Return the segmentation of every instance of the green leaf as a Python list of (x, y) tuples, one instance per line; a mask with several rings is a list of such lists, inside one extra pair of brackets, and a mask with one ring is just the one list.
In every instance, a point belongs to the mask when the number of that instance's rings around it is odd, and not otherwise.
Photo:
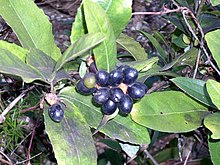
[(206, 33), (220, 28), (220, 17), (212, 14), (204, 13), (202, 14), (200, 14), (198, 18), (198, 20), (202, 28), (204, 33)]
[(44, 112), (45, 129), (48, 135), (50, 140), (53, 147), (53, 150), (58, 164), (70, 164), (83, 165), (92, 164), (96, 165), (97, 158), (96, 151), (89, 125), (86, 122), (80, 110), (64, 100), (66, 107), (63, 112), (65, 112), (64, 117), (60, 123), (57, 123), (52, 120), (51, 119), (48, 114), (48, 112), (46, 109)]
[(212, 113), (214, 114), (209, 114), (209, 115), (205, 117), (204, 122), (205, 127), (207, 127), (212, 133), (211, 138), (214, 139), (220, 139), (220, 129), (219, 131), (220, 125), (220, 113)]
[(11, 0), (0, 0), (0, 14), (4, 19), (12, 28), (18, 37), (23, 47), (27, 49), (33, 48), (37, 48), (41, 50), (45, 53), (49, 55), (55, 60), (57, 60), (61, 55), (61, 53), (57, 46), (55, 45), (54, 38), (52, 33), (52, 29), (51, 24), (48, 20), (48, 17), (44, 14), (42, 10), (38, 8), (34, 1), (26, 0), (13, 1)]
[(219, 110), (220, 110), (220, 83), (214, 80), (209, 79), (206, 83), (206, 86), (208, 93), (211, 98), (212, 102), (216, 105)]
[[(108, 16), (112, 25), (116, 39), (118, 37), (125, 27), (129, 21), (131, 17), (132, 7), (132, 0), (116, 0), (118, 1), (112, 0), (93, 0), (91, 1), (96, 2), (104, 9)], [(119, 20), (121, 21), (118, 21)]]
[(180, 92), (172, 91), (166, 91), (164, 92), (157, 92), (147, 95), (134, 105), (133, 109), (131, 113), (132, 119), (139, 124), (152, 129), (164, 132), (174, 132), (174, 133), (191, 131), (201, 126), (203, 119), (208, 112), (207, 108), (193, 100), (191, 98)]
[(220, 0), (211, 0), (212, 5), (215, 6), (219, 5), (220, 4)]
[(219, 165), (220, 163), (220, 159), (219, 155), (220, 151), (220, 140), (214, 140), (210, 138), (208, 142), (209, 148), (209, 150), (213, 164), (214, 165)]
[(26, 61), (27, 63), (35, 68), (43, 75), (44, 79), (48, 81), (48, 83), (51, 82), (51, 78), (55, 64), (55, 62), (51, 57), (47, 55), (43, 52), (41, 50), (32, 48), (33, 49), (30, 49), (27, 55)]
[(215, 106), (213, 105), (208, 93), (207, 92), (205, 85), (205, 81), (200, 80), (196, 79), (187, 78), (183, 77), (179, 77), (171, 79), (172, 82), (185, 92), (197, 100), (209, 106), (211, 106), (215, 108)]
[(10, 51), (3, 49), (0, 48), (0, 58), (3, 60), (0, 60), (0, 72), (3, 73), (11, 75), (13, 75), (21, 77), (24, 81), (24, 82), (29, 83), (34, 81), (35, 80), (40, 80), (45, 81), (45, 80), (41, 74), (41, 73), (36, 70), (30, 66), (26, 64), (19, 58), (15, 55), (10, 52)]
[(132, 55), (135, 60), (146, 60), (148, 58), (148, 54), (146, 53), (144, 48), (136, 41), (132, 38), (124, 34), (121, 34), (117, 40), (117, 43), (119, 47), (127, 51)]
[(116, 46), (116, 42), (113, 29), (108, 17), (104, 10), (96, 3), (92, 2), (89, 0), (85, 0), (83, 5), (84, 7), (84, 11), (87, 27), (89, 33), (100, 32), (104, 34), (105, 34), (106, 38), (102, 43), (93, 49), (94, 54), (96, 63), (98, 70), (106, 70), (109, 72), (114, 69), (116, 62), (116, 57), (117, 51)]
[(87, 34), (82, 37), (79, 39), (73, 44), (64, 52), (63, 56), (60, 57), (57, 62), (54, 70), (57, 71), (62, 68), (63, 65), (79, 56), (80, 56), (87, 52), (92, 48), (101, 43), (105, 38), (103, 34), (101, 33), (94, 33), (92, 34)]
[(9, 51), (13, 54), (17, 56), (19, 58), (24, 62), (25, 62), (27, 52), (28, 52), (27, 50), (13, 43), (5, 42), (7, 41), (0, 40), (0, 49), (5, 49)]
[[(137, 124), (131, 120), (130, 116), (124, 117), (117, 115), (114, 119), (110, 120), (104, 127), (102, 127), (100, 131), (112, 138), (118, 139), (122, 141), (129, 142), (133, 144), (149, 144), (150, 140), (149, 135), (147, 129)], [(74, 104), (75, 106), (79, 108), (87, 122), (92, 128), (97, 128), (97, 127), (102, 119), (102, 113), (100, 107), (97, 107), (92, 104), (92, 96), (84, 96), (77, 93), (74, 87), (65, 87), (60, 93), (60, 98), (69, 102), (70, 103)]]
[(77, 15), (76, 13), (75, 21), (73, 23), (71, 33), (70, 39), (72, 44), (75, 42), (81, 37), (85, 34), (87, 33), (87, 29), (85, 20), (84, 13), (82, 9), (82, 4), (77, 10)]
[(146, 33), (147, 32), (140, 31), (141, 35), (142, 34), (149, 39), (149, 40), (157, 50), (160, 55), (160, 56), (163, 60), (165, 63), (166, 61), (167, 56), (164, 50), (157, 40), (150, 34)]
[(220, 31), (219, 29), (208, 33), (205, 35), (205, 39), (212, 54), (212, 55), (216, 62), (219, 68), (220, 68), (220, 58), (219, 53), (220, 55), (220, 48), (219, 50), (220, 44), (218, 40), (219, 37), (220, 39)]

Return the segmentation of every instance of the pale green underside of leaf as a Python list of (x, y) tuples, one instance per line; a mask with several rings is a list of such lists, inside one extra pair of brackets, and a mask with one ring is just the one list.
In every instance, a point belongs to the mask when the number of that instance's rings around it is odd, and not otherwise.
[(183, 77), (176, 77), (178, 78), (174, 78), (170, 80), (178, 86), (178, 87), (191, 96), (201, 102), (209, 106), (215, 107), (212, 102), (210, 98), (208, 93), (207, 92), (205, 85), (205, 81), (200, 80), (196, 79), (187, 78)]
[(116, 62), (117, 49), (116, 48), (116, 42), (113, 29), (109, 19), (107, 15), (101, 6), (100, 6), (96, 3), (92, 2), (89, 0), (84, 0), (83, 4), (85, 17), (87, 28), (89, 33), (100, 32), (104, 34), (105, 34), (106, 38), (102, 43), (93, 49), (93, 52), (95, 57), (96, 65), (99, 71), (100, 70), (105, 70), (109, 72), (114, 69)]
[(127, 51), (132, 55), (135, 60), (146, 60), (148, 58), (148, 54), (146, 53), (144, 48), (136, 41), (132, 38), (124, 34), (121, 34), (117, 40), (116, 39), (118, 46)]
[(48, 20), (48, 17), (44, 14), (42, 10), (38, 8), (34, 2), (35, 1), (27, 0), (0, 0), (0, 14), (4, 19), (12, 28), (18, 37), (23, 47), (27, 49), (33, 48), (37, 48), (41, 50), (52, 57), (55, 61), (56, 60), (61, 56), (61, 53), (59, 49), (55, 44), (54, 39), (52, 32), (52, 28), (51, 24)]
[(0, 58), (5, 60), (0, 60), (0, 72), (3, 73), (11, 75), (13, 75), (21, 77), (24, 81), (24, 82), (29, 83), (34, 81), (35, 80), (40, 80), (45, 81), (45, 80), (42, 74), (35, 69), (29, 65), (25, 64), (22, 60), (15, 55), (13, 54), (9, 51), (4, 49), (0, 49)]
[(220, 110), (220, 83), (214, 80), (210, 80), (212, 79), (208, 80), (206, 83), (206, 86), (208, 93), (211, 98), (212, 102), (216, 105), (219, 110)]
[(220, 113), (215, 113), (211, 114), (205, 117), (204, 121), (204, 125), (212, 132), (212, 136), (211, 134), (212, 139), (220, 139), (220, 121), (219, 123), (220, 119)]
[(0, 49), (4, 49), (9, 51), (10, 52), (15, 55), (24, 62), (25, 62), (26, 55), (28, 51), (25, 49), (13, 43), (5, 42), (7, 41), (0, 40)]
[(163, 92), (157, 92), (147, 95), (143, 98), (139, 102), (135, 104), (131, 113), (132, 119), (136, 122), (151, 129), (160, 131), (165, 132), (186, 132), (191, 131), (201, 126), (203, 119), (208, 112), (207, 108), (193, 100), (191, 98), (180, 92), (170, 91)]
[(67, 102), (65, 102), (66, 107), (64, 110), (64, 117), (60, 123), (55, 123), (57, 122), (52, 121), (48, 114), (48, 106), (44, 111), (45, 126), (45, 130), (47, 133), (52, 144), (56, 159), (59, 165), (89, 165), (87, 164), (95, 165), (96, 163), (97, 156), (95, 147), (91, 132), (89, 126), (86, 122), (83, 116), (78, 108)]
[(212, 31), (206, 34), (205, 37), (206, 41), (211, 52), (213, 57), (215, 60), (219, 68), (220, 68), (220, 44), (219, 40), (220, 36), (220, 30), (218, 29), (219, 30)]
[[(103, 127), (99, 130), (112, 138), (118, 139), (122, 141), (128, 142), (136, 144), (149, 144), (150, 140), (149, 135), (147, 129), (137, 124), (131, 120), (130, 116), (124, 117), (118, 115), (113, 119), (111, 120)], [(60, 93), (60, 95), (61, 99), (73, 104), (80, 109), (80, 110), (84, 116), (88, 124), (93, 128), (97, 128), (97, 127), (102, 119), (103, 114), (102, 116), (101, 108), (97, 107), (92, 104), (92, 96), (84, 96), (77, 93), (74, 87), (68, 87), (63, 89)]]
[(220, 0), (211, 0), (212, 5), (215, 6), (219, 5), (220, 4)]
[(219, 157), (220, 149), (220, 140), (214, 140), (210, 138), (208, 142), (209, 148), (209, 150), (213, 164), (214, 165), (219, 165), (220, 163), (220, 155)]

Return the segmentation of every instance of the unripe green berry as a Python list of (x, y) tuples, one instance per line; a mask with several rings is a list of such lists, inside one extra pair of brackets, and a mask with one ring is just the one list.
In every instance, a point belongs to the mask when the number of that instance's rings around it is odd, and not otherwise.
[(84, 85), (88, 88), (94, 88), (96, 84), (96, 80), (95, 75), (94, 73), (88, 73), (84, 76), (83, 80), (84, 78)]

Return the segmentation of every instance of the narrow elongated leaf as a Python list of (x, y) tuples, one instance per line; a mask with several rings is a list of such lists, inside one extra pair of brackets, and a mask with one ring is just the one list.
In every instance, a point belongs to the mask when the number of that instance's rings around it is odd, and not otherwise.
[(218, 108), (220, 111), (220, 83), (214, 80), (211, 80), (211, 79), (207, 81), (206, 85), (208, 93), (211, 98), (212, 101)]
[(209, 48), (212, 54), (212, 55), (216, 62), (219, 68), (220, 68), (220, 58), (219, 53), (220, 55), (220, 48), (219, 50), (220, 44), (217, 39), (218, 38), (220, 38), (220, 31), (219, 29), (214, 31), (213, 31), (206, 34), (205, 37), (206, 40)]
[(19, 58), (24, 62), (25, 62), (26, 55), (28, 51), (25, 49), (13, 43), (5, 42), (7, 41), (0, 40), (0, 47), (1, 49), (5, 49), (7, 50), (18, 57)]
[(141, 31), (140, 32), (145, 36), (146, 36), (153, 45), (157, 50), (160, 55), (160, 56), (163, 60), (165, 63), (166, 61), (167, 56), (164, 50), (157, 40), (151, 35), (145, 32)]
[(220, 139), (220, 129), (219, 131), (220, 125), (220, 113), (214, 113), (212, 114), (211, 114), (205, 117), (204, 121), (204, 125), (212, 132), (211, 138), (214, 139)]
[(50, 57), (43, 52), (41, 50), (32, 48), (32, 49), (29, 50), (26, 60), (27, 64), (28, 64), (36, 68), (44, 77), (44, 79), (48, 81), (49, 84), (52, 75), (55, 64), (55, 61)]
[(116, 46), (116, 42), (113, 29), (108, 17), (104, 10), (96, 3), (92, 2), (89, 0), (85, 0), (83, 5), (84, 7), (84, 11), (86, 22), (87, 28), (89, 33), (100, 32), (104, 34), (105, 34), (106, 38), (102, 43), (93, 49), (94, 54), (96, 63), (98, 70), (106, 70), (110, 72), (115, 67), (116, 61), (116, 57), (117, 51)]
[(61, 56), (61, 53), (57, 46), (55, 45), (54, 38), (52, 34), (52, 29), (51, 25), (48, 20), (47, 16), (44, 14), (42, 10), (38, 8), (34, 2), (35, 1), (25, 0), (14, 1), (12, 0), (0, 0), (0, 14), (11, 27), (18, 37), (23, 47), (28, 49), (33, 48), (37, 48), (41, 50), (52, 57), (55, 61), (56, 60)]
[(17, 76), (21, 77), (24, 81), (24, 82), (29, 83), (34, 81), (35, 80), (40, 80), (45, 81), (45, 80), (41, 73), (36, 70), (30, 66), (26, 64), (19, 58), (18, 57), (7, 50), (3, 49), (0, 49), (0, 58), (3, 60), (0, 60), (0, 72), (3, 73)]
[(119, 47), (127, 51), (132, 55), (135, 60), (146, 60), (148, 58), (148, 54), (146, 53), (144, 48), (136, 41), (132, 38), (124, 34), (121, 34), (117, 40), (117, 45), (118, 43)]
[[(130, 116), (124, 117), (118, 115), (113, 119), (111, 120), (103, 127), (99, 130), (112, 138), (118, 139), (123, 141), (132, 143), (137, 144), (148, 144), (150, 141), (149, 135), (146, 128), (143, 127), (137, 124), (131, 120)], [(97, 107), (92, 104), (92, 97), (90, 96), (84, 96), (77, 93), (74, 87), (66, 87), (61, 91), (60, 96), (62, 99), (68, 101), (68, 102), (73, 104), (79, 108), (87, 122), (92, 128), (97, 128), (102, 118), (102, 114), (101, 109), (100, 107)]]
[(85, 35), (79, 39), (73, 44), (65, 51), (63, 56), (61, 56), (57, 62), (54, 70), (57, 71), (62, 68), (63, 65), (81, 55), (82, 55), (87, 52), (92, 48), (104, 41), (105, 37), (102, 33), (92, 33), (94, 34), (89, 34)]
[(152, 129), (164, 132), (186, 132), (191, 131), (201, 126), (203, 118), (208, 114), (207, 108), (193, 100), (191, 98), (180, 92), (170, 91), (164, 92), (156, 92), (148, 95), (143, 98), (139, 102), (135, 104), (131, 113), (132, 119), (136, 122), (142, 125)]
[[(116, 0), (118, 1), (112, 0), (93, 0), (91, 1), (96, 2), (104, 9), (108, 16), (112, 25), (116, 39), (118, 37), (125, 27), (129, 21), (131, 17), (132, 7), (132, 0)], [(118, 21), (119, 20), (121, 21)]]
[(220, 163), (220, 159), (219, 155), (220, 151), (220, 140), (214, 140), (210, 138), (208, 142), (209, 148), (209, 150), (213, 164), (214, 165), (219, 165)]
[(66, 107), (64, 110), (64, 117), (60, 123), (57, 123), (52, 120), (51, 119), (48, 114), (48, 112), (45, 108), (44, 114), (45, 122), (45, 129), (48, 135), (52, 145), (58, 164), (64, 164), (85, 165), (90, 164), (95, 165), (97, 156), (95, 147), (89, 125), (86, 122), (81, 112), (78, 108), (67, 102), (65, 102)]
[(207, 92), (205, 85), (205, 81), (200, 80), (196, 79), (187, 78), (183, 77), (176, 77), (178, 78), (174, 78), (170, 80), (175, 83), (178, 87), (191, 96), (201, 102), (209, 106), (215, 107), (212, 102), (210, 98), (208, 93)]

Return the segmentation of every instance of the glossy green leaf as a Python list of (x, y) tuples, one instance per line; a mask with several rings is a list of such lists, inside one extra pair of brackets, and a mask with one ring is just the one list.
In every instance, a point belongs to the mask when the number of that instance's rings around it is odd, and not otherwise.
[(205, 127), (207, 127), (212, 133), (211, 138), (214, 139), (220, 139), (220, 128), (219, 130), (220, 126), (220, 113), (215, 113), (211, 114), (205, 117), (204, 122)]
[(211, 0), (212, 5), (215, 6), (219, 5), (220, 4), (220, 0)]
[(113, 29), (109, 19), (103, 8), (96, 3), (93, 2), (89, 0), (84, 0), (84, 1), (83, 5), (87, 28), (89, 33), (100, 32), (104, 34), (105, 34), (106, 39), (99, 45), (93, 49), (94, 54), (96, 63), (98, 70), (105, 70), (110, 72), (110, 71), (114, 69), (116, 62), (116, 57), (117, 51), (116, 46), (116, 42)]
[(6, 49), (6, 50), (11, 52), (11, 53), (15, 55), (19, 58), (24, 62), (25, 62), (27, 52), (28, 52), (27, 50), (13, 43), (5, 42), (7, 41), (0, 40), (0, 49)]
[(212, 101), (217, 107), (220, 111), (220, 83), (214, 80), (211, 80), (211, 79), (207, 81), (206, 86), (208, 93)]
[(73, 44), (64, 52), (63, 56), (61, 56), (57, 62), (54, 70), (57, 71), (63, 67), (63, 65), (72, 60), (82, 55), (87, 52), (94, 47), (104, 41), (105, 38), (103, 34), (101, 33), (94, 33), (92, 34), (87, 34), (82, 37), (79, 39)]
[(38, 49), (32, 49), (34, 48), (30, 49), (27, 55), (26, 61), (27, 63), (35, 68), (43, 75), (44, 79), (48, 81), (48, 83), (50, 82), (53, 71), (55, 65), (55, 61), (49, 56), (45, 54), (45, 53)]
[(4, 49), (0, 49), (0, 58), (4, 60), (0, 60), (0, 72), (3, 73), (11, 75), (19, 76), (20, 77), (25, 81), (23, 82), (29, 83), (34, 81), (35, 80), (40, 80), (45, 81), (45, 80), (41, 73), (39, 72), (35, 69), (25, 63), (19, 58), (15, 55), (13, 54), (9, 51)]
[(164, 50), (157, 40), (150, 34), (146, 33), (147, 32), (140, 31), (141, 33), (142, 34), (149, 39), (149, 40), (157, 50), (160, 55), (160, 56), (163, 60), (165, 63), (166, 61), (167, 56)]
[(205, 85), (205, 81), (183, 77), (179, 77), (171, 79), (172, 82), (181, 89), (188, 94), (199, 101), (209, 106), (215, 107), (212, 102), (210, 98), (208, 93), (207, 92)]
[(210, 138), (208, 142), (209, 148), (209, 150), (213, 164), (214, 165), (219, 165), (220, 163), (220, 155), (219, 157), (220, 149), (220, 140), (214, 140)]
[[(114, 119), (110, 120), (104, 127), (102, 127), (100, 131), (111, 137), (111, 138), (118, 139), (122, 141), (129, 142), (133, 144), (149, 144), (150, 140), (149, 135), (147, 129), (137, 124), (131, 120), (130, 116), (124, 117), (117, 115)], [(62, 99), (67, 101), (73, 104), (78, 107), (84, 116), (88, 124), (93, 128), (97, 128), (97, 127), (102, 119), (102, 113), (100, 107), (97, 107), (92, 104), (92, 96), (84, 96), (77, 93), (74, 87), (66, 87), (61, 91), (60, 96)]]
[(4, 19), (12, 28), (18, 37), (23, 47), (27, 49), (33, 48), (37, 48), (41, 50), (52, 57), (55, 61), (56, 60), (61, 56), (61, 53), (59, 49), (55, 44), (54, 39), (52, 32), (52, 28), (51, 24), (48, 19), (48, 17), (44, 14), (42, 10), (38, 8), (34, 1), (26, 0), (13, 1), (11, 0), (0, 0), (0, 14)]
[(132, 55), (135, 60), (146, 60), (148, 58), (148, 54), (146, 53), (144, 48), (136, 41), (132, 38), (124, 34), (121, 34), (117, 40), (116, 40), (119, 47), (127, 51)]
[(205, 39), (212, 54), (212, 55), (216, 62), (219, 68), (220, 68), (220, 58), (219, 53), (220, 55), (220, 48), (219, 50), (220, 45), (220, 41), (219, 43), (218, 38), (220, 38), (220, 29), (207, 33), (205, 36)]
[[(117, 38), (123, 30), (129, 21), (131, 17), (132, 7), (132, 0), (116, 0), (93, 0), (91, 1), (96, 2), (104, 9), (108, 16), (112, 25), (114, 32), (114, 33), (116, 37)], [(118, 21), (119, 20), (121, 21)]]
[(59, 124), (55, 122), (49, 117), (47, 109), (44, 110), (45, 131), (46, 131), (52, 144), (56, 159), (58, 164), (64, 164), (85, 165), (90, 164), (95, 165), (97, 156), (95, 147), (89, 125), (86, 122), (81, 112), (81, 110), (69, 103), (64, 101), (66, 107), (64, 110), (64, 117)]
[(167, 91), (163, 92), (157, 92), (147, 95), (134, 105), (133, 109), (131, 113), (132, 119), (139, 124), (157, 131), (168, 132), (175, 132), (173, 133), (182, 132), (186, 132), (191, 131), (201, 126), (203, 119), (208, 112), (207, 108), (200, 104), (195, 101), (186, 95), (180, 92), (172, 91)]
[(87, 29), (85, 20), (84, 13), (82, 9), (82, 4), (77, 10), (77, 15), (76, 13), (75, 21), (73, 23), (71, 33), (70, 39), (72, 44), (75, 42), (81, 37), (85, 34), (87, 33)]

